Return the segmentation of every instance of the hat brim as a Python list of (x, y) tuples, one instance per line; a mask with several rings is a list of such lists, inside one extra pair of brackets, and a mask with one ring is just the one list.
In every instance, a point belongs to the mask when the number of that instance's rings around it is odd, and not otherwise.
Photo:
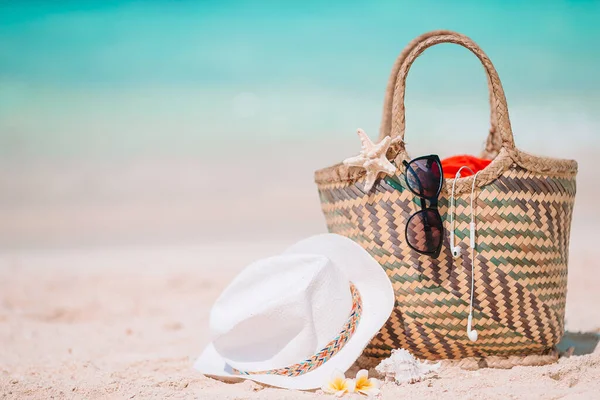
[(196, 361), (194, 367), (205, 375), (225, 378), (248, 379), (279, 387), (304, 390), (320, 388), (337, 370), (344, 372), (350, 368), (371, 340), (378, 332), (388, 319), (393, 309), (395, 298), (393, 288), (387, 274), (375, 259), (357, 243), (343, 236), (335, 234), (323, 234), (310, 237), (297, 243), (286, 250), (283, 254), (317, 254), (327, 257), (343, 270), (356, 287), (361, 295), (363, 310), (360, 322), (355, 332), (342, 349), (335, 355), (313, 371), (294, 377), (275, 375), (242, 375), (234, 374), (231, 368), (210, 343)]

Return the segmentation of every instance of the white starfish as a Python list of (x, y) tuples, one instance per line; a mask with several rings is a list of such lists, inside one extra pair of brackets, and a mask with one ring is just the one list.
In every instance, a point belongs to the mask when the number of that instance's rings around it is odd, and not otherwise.
[(388, 175), (393, 175), (396, 171), (396, 167), (387, 159), (386, 154), (392, 142), (391, 138), (388, 136), (375, 145), (362, 129), (358, 129), (357, 132), (361, 142), (362, 148), (360, 154), (354, 157), (348, 158), (343, 161), (343, 165), (362, 167), (367, 171), (364, 189), (367, 192), (371, 190), (380, 172), (382, 172)]

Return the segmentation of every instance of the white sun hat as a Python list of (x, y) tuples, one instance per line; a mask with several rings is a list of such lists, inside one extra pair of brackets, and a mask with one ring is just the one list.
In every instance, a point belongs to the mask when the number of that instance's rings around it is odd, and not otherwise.
[(334, 234), (324, 234), (308, 238), (292, 246), (280, 255), (255, 262), (246, 267), (221, 294), (211, 310), (209, 324), (213, 340), (195, 362), (194, 367), (207, 376), (248, 379), (274, 386), (292, 389), (312, 389), (321, 387), (337, 369), (343, 373), (353, 364), (390, 316), (394, 305), (394, 292), (389, 279), (380, 265), (360, 245), (345, 237)]

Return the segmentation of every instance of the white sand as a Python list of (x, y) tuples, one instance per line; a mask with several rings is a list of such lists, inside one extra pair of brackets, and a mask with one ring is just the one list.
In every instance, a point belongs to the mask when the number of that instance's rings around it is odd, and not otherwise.
[[(74, 251), (13, 252), (2, 254), (0, 269), (0, 393), (6, 398), (171, 398), (203, 398), (254, 399), (319, 398), (316, 393), (302, 393), (263, 387), (249, 383), (225, 384), (202, 376), (191, 369), (191, 362), (208, 340), (206, 325), (210, 304), (239, 268), (253, 259), (277, 252), (285, 247), (286, 242), (262, 244), (233, 244), (205, 247), (139, 248)], [(441, 371), (439, 378), (401, 387), (389, 385), (383, 389), (384, 398), (395, 399), (400, 396), (436, 398), (576, 398), (587, 398), (600, 392), (600, 349), (594, 354), (563, 359), (558, 364), (544, 367), (521, 367), (510, 370), (482, 370), (470, 372), (452, 368)], [(570, 290), (568, 324), (580, 329), (597, 330), (600, 326), (597, 309), (584, 304), (598, 304), (600, 282), (597, 274), (590, 281), (574, 262), (569, 284)]]
[[(188, 165), (174, 171), (141, 173), (133, 168), (101, 179), (80, 169), (39, 179), (0, 172), (4, 196), (0, 205), (0, 236), (7, 248), (0, 253), (0, 398), (85, 398), (191, 398), (262, 399), (319, 398), (323, 395), (266, 388), (250, 383), (226, 384), (202, 376), (191, 369), (192, 362), (208, 341), (207, 317), (212, 302), (240, 268), (252, 260), (277, 253), (297, 238), (325, 230), (309, 166), (290, 174), (272, 177), (270, 182), (237, 180), (235, 187), (246, 193), (245, 201), (219, 198), (231, 190), (226, 181), (207, 181), (188, 171)], [(510, 370), (463, 371), (453, 368), (442, 370), (439, 378), (400, 387), (386, 386), (382, 392), (385, 399), (414, 398), (504, 399), (509, 398), (597, 398), (600, 391), (600, 349), (593, 354), (561, 359), (558, 364), (541, 367), (521, 367)], [(588, 156), (580, 166), (577, 202), (571, 240), (566, 329), (600, 334), (600, 269), (597, 252), (600, 226), (594, 158)], [(167, 247), (164, 243), (189, 243), (198, 232), (218, 238), (235, 236), (242, 241), (217, 244)], [(183, 232), (189, 237), (185, 242), (172, 235), (166, 241), (160, 232)], [(143, 193), (130, 185), (139, 181), (149, 189)], [(130, 236), (146, 244), (133, 248)], [(110, 244), (108, 238), (118, 238), (122, 245)], [(168, 176), (181, 177), (176, 183), (168, 183)], [(281, 240), (264, 239), (270, 233)], [(312, 160), (314, 164), (325, 165), (324, 160)], [(162, 243), (158, 248), (147, 243)], [(291, 160), (299, 166), (303, 160)], [(259, 234), (250, 234), (254, 226)], [(187, 185), (195, 176), (199, 180)]]

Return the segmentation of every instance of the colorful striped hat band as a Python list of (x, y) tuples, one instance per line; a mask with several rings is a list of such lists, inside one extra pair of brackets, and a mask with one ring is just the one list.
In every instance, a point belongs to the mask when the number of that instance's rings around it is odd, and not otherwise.
[(300, 363), (285, 367), (276, 369), (259, 371), (241, 371), (236, 369), (232, 369), (235, 374), (240, 375), (281, 375), (291, 377), (299, 376), (314, 370), (326, 362), (338, 353), (352, 337), (360, 321), (362, 312), (362, 300), (359, 291), (351, 281), (350, 287), (352, 298), (352, 307), (349, 317), (342, 330), (337, 336), (318, 352)]

